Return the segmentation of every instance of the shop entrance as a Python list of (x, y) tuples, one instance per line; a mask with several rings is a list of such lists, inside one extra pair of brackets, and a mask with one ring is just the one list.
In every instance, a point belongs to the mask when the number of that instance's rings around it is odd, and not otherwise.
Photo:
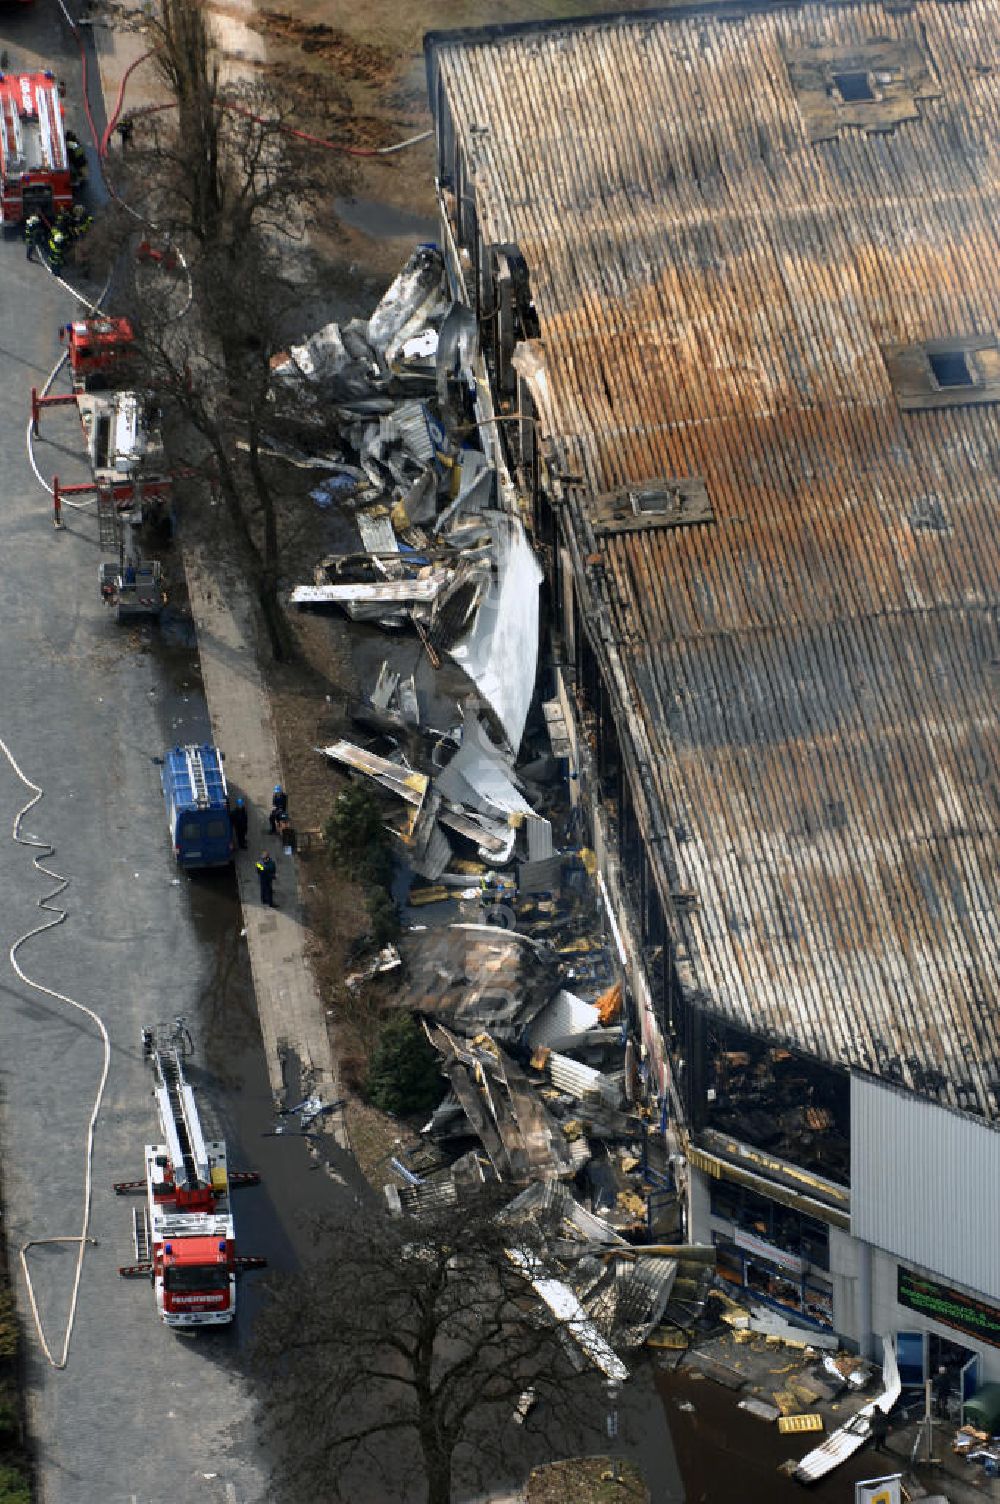
[(929, 1379), (933, 1383), (935, 1404), (939, 1414), (960, 1420), (961, 1406), (977, 1392), (980, 1380), (980, 1362), (978, 1354), (960, 1343), (933, 1332), (897, 1332), (897, 1359), (901, 1382), (905, 1389), (919, 1389)]

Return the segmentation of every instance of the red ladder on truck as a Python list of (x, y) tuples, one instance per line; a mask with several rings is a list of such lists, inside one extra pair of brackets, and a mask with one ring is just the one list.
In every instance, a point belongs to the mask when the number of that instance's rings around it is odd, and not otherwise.
[(143, 1030), (143, 1050), (153, 1069), (158, 1112), (165, 1142), (145, 1146), (145, 1180), (115, 1184), (117, 1194), (146, 1191), (146, 1206), (133, 1214), (134, 1263), (119, 1268), (122, 1277), (151, 1277), (160, 1318), (170, 1326), (188, 1328), (229, 1323), (236, 1317), (236, 1274), (264, 1266), (266, 1260), (237, 1254), (230, 1193), (236, 1186), (260, 1183), (255, 1172), (229, 1172), (225, 1141), (205, 1139), (192, 1087), (185, 1078), (182, 1047), (176, 1037), (161, 1043), (151, 1030)]

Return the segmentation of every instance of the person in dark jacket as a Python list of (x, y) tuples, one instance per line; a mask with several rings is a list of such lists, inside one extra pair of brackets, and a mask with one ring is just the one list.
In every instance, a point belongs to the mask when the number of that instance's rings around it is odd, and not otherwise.
[(942, 1419), (950, 1419), (950, 1402), (953, 1389), (952, 1375), (946, 1366), (940, 1365), (935, 1378), (933, 1388), (937, 1416)]
[(236, 837), (239, 849), (243, 850), (247, 849), (248, 820), (248, 814), (243, 797), (238, 797), (231, 812), (231, 824)]
[(876, 1405), (871, 1418), (870, 1431), (874, 1451), (882, 1452), (886, 1451), (886, 1442), (890, 1428), (888, 1416)]
[(276, 832), (279, 822), (283, 823), (287, 819), (288, 809), (288, 797), (281, 785), (276, 785), (273, 792), (272, 807), (269, 818), (269, 825), (272, 833)]
[(276, 874), (276, 867), (274, 861), (269, 852), (264, 851), (256, 863), (256, 868), (259, 878), (261, 903), (265, 906), (274, 907), (273, 887)]
[(86, 152), (79, 140), (71, 131), (67, 131), (65, 135), (67, 152), (71, 175), (71, 184), (75, 187), (79, 186), (86, 181), (88, 173), (88, 164)]

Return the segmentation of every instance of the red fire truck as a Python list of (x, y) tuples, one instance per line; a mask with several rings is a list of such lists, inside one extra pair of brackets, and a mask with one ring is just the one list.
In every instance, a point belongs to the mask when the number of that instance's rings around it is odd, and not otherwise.
[(75, 392), (98, 390), (106, 387), (127, 385), (132, 366), (135, 338), (131, 322), (126, 318), (101, 315), (87, 319), (75, 320), (60, 330), (60, 341), (66, 344), (72, 382)]
[(230, 1196), (234, 1186), (257, 1184), (260, 1177), (254, 1173), (229, 1171), (225, 1141), (205, 1140), (193, 1092), (183, 1072), (184, 1038), (190, 1040), (182, 1019), (177, 1020), (172, 1038), (164, 1043), (151, 1029), (143, 1029), (143, 1050), (153, 1069), (156, 1096), (164, 1142), (145, 1146), (145, 1180), (115, 1184), (117, 1194), (145, 1192), (145, 1205), (132, 1216), (136, 1262), (119, 1269), (121, 1276), (151, 1278), (161, 1320), (171, 1327), (186, 1328), (230, 1323), (236, 1315), (236, 1274), (265, 1265), (265, 1259), (237, 1255)]
[(72, 187), (64, 124), (64, 113), (55, 76), (47, 70), (34, 73), (9, 73), (0, 75), (0, 220), (4, 225), (19, 224), (34, 211), (49, 219), (72, 206)]

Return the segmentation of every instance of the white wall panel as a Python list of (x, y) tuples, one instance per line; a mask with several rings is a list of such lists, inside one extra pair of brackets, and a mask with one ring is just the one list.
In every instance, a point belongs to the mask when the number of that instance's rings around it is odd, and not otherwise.
[(851, 1110), (851, 1233), (914, 1264), (957, 1282), (974, 1292), (1000, 1300), (1000, 1132), (947, 1109), (864, 1077), (852, 1077)]

